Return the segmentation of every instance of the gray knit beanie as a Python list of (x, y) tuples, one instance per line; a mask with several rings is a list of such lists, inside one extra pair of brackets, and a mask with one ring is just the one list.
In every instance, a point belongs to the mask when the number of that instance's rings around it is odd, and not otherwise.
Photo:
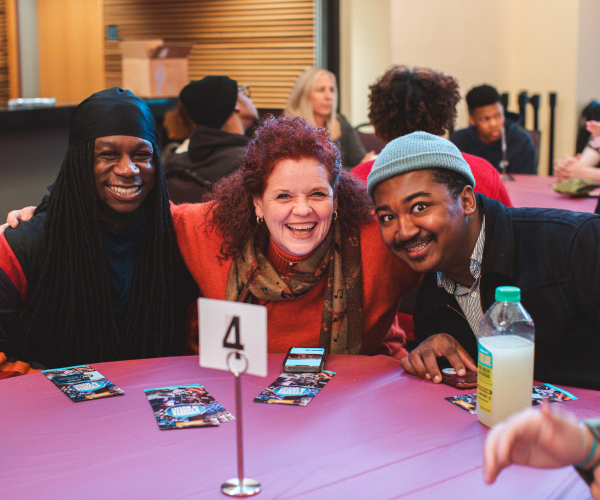
[(438, 136), (419, 131), (395, 139), (387, 144), (377, 158), (367, 179), (367, 187), (369, 195), (373, 197), (373, 192), (376, 186), (383, 181), (395, 176), (416, 170), (435, 168), (440, 168), (454, 171), (462, 175), (466, 178), (469, 185), (475, 188), (475, 180), (472, 174), (469, 164), (465, 161), (457, 147), (449, 141)]

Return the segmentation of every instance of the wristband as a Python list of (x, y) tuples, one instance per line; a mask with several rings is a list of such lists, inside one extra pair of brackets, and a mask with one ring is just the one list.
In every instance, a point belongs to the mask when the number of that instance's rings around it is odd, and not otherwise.
[(575, 465), (575, 467), (580, 468), (582, 468), (589, 464), (593, 458), (595, 454), (598, 444), (598, 440), (594, 435), (594, 439), (591, 451), (588, 457), (583, 461)]

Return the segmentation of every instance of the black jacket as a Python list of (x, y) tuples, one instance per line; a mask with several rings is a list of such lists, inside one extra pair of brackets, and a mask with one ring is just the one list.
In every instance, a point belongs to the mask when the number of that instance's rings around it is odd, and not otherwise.
[[(521, 288), (521, 302), (535, 322), (535, 378), (540, 381), (600, 390), (600, 216), (563, 210), (530, 208), (509, 208), (496, 201), (477, 193), (477, 204), (485, 215), (486, 230), (481, 273), (480, 296), (484, 312), (493, 304), (496, 286), (511, 285)], [(475, 360), (477, 352), (477, 341), (455, 298), (437, 285), (436, 273), (427, 273), (419, 290), (414, 315), (416, 341), (421, 342), (433, 334), (446, 333), (454, 336)]]
[[(507, 148), (507, 159), (509, 162), (507, 169), (507, 173), (516, 173), (537, 174), (537, 169), (534, 145), (530, 135), (515, 122), (505, 119), (505, 125)], [(462, 152), (478, 156), (487, 160), (500, 172), (500, 162), (502, 158), (501, 141), (499, 140), (490, 145), (484, 145), (479, 138), (476, 128), (470, 125), (467, 128), (459, 130), (451, 134), (450, 139), (458, 148)]]
[(202, 125), (197, 125), (190, 138), (188, 151), (183, 153), (164, 152), (163, 165), (166, 173), (174, 169), (182, 169), (213, 183), (236, 170), (241, 163), (249, 140), (245, 135), (233, 134)]

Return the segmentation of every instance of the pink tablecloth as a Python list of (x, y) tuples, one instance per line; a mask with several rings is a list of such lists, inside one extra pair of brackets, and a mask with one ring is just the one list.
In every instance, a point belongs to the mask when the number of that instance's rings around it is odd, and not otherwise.
[(584, 212), (594, 212), (598, 199), (594, 197), (572, 198), (557, 193), (551, 188), (551, 184), (558, 182), (556, 178), (522, 174), (514, 174), (515, 181), (505, 181), (504, 184), (515, 207), (532, 207), (555, 208)]
[[(269, 355), (269, 377), (244, 376), (243, 387), (246, 476), (262, 482), (261, 499), (462, 499), (466, 498), (505, 499), (588, 499), (590, 490), (571, 467), (550, 471), (513, 467), (502, 473), (495, 485), (487, 486), (482, 479), (482, 448), (487, 429), (478, 423), (478, 419), (443, 399), (462, 392), (449, 386), (432, 384), (402, 373), (398, 362), (386, 357), (331, 356), (325, 367), (338, 373), (306, 408), (251, 403), (253, 398), (281, 372), (282, 355)], [(235, 421), (217, 427), (159, 431), (143, 389), (193, 383), (203, 384), (218, 401), (235, 414), (233, 375), (228, 373), (198, 368), (197, 357), (181, 357), (93, 365), (107, 378), (126, 391), (123, 396), (74, 404), (40, 373), (0, 381), (0, 474), (3, 499), (122, 499), (221, 499), (220, 484), (237, 475)], [(562, 404), (582, 417), (600, 417), (600, 392), (575, 389), (571, 390), (580, 399)]]

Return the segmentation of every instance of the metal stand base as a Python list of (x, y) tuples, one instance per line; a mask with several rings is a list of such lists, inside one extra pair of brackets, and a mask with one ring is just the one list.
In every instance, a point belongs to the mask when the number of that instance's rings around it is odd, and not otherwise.
[(222, 493), (228, 496), (237, 497), (248, 497), (256, 495), (261, 491), (261, 487), (260, 483), (252, 479), (244, 478), (242, 481), (242, 485), (240, 489), (238, 478), (232, 478), (222, 485)]
[(502, 173), (501, 176), (501, 180), (506, 181), (515, 181), (514, 177), (511, 175), (506, 173)]

